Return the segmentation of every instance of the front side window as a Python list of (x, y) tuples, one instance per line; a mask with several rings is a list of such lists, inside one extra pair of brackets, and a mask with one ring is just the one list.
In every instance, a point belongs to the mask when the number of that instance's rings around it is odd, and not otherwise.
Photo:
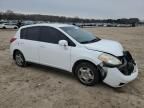
[(73, 27), (60, 27), (62, 30), (72, 37), (78, 42), (84, 44), (89, 43), (96, 42), (100, 40), (99, 38), (93, 35), (93, 34), (83, 30), (77, 27), (71, 26)]
[(29, 27), (27, 28), (23, 28), (21, 31), (21, 39), (25, 39), (30, 40), (38, 41), (39, 37), (39, 27)]
[(58, 44), (59, 40), (67, 40), (70, 46), (73, 46), (75, 44), (73, 43), (72, 42), (72, 41), (62, 33), (58, 30), (54, 28), (45, 26), (42, 26), (40, 29), (40, 41), (45, 42), (56, 44)]

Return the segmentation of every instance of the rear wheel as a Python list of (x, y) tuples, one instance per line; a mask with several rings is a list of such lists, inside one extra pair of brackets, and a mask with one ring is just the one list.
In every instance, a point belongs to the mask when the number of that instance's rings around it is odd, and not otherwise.
[(98, 83), (100, 78), (99, 72), (97, 68), (95, 68), (97, 67), (92, 64), (88, 62), (84, 62), (79, 64), (78, 65), (75, 70), (76, 76), (79, 81), (83, 84), (85, 85), (92, 86)]
[(24, 56), (23, 55), (20, 51), (16, 51), (14, 56), (16, 64), (21, 67), (22, 67), (26, 66), (26, 62)]

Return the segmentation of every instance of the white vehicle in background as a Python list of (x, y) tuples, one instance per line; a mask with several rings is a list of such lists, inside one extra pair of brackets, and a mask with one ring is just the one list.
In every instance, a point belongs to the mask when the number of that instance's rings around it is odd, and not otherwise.
[(9, 23), (2, 23), (1, 25), (0, 23), (0, 28), (3, 29), (17, 29), (19, 28), (15, 25), (17, 24)]
[(21, 27), (17, 32), (15, 36), (10, 40), (11, 43), (10, 48), (11, 54), (17, 65), (23, 67), (29, 62), (40, 64), (57, 68), (65, 70), (73, 73), (81, 83), (90, 86), (94, 85), (100, 81), (102, 81), (107, 84), (113, 87), (120, 87), (137, 78), (138, 72), (137, 64), (136, 63), (129, 52), (124, 50), (121, 44), (118, 42), (110, 40), (101, 39), (88, 32), (81, 29), (77, 27), (72, 25), (58, 24), (36, 24), (34, 25), (30, 25)]

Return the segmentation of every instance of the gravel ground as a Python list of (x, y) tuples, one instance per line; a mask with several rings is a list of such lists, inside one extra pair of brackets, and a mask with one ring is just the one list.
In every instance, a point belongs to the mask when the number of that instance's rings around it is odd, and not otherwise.
[(10, 58), (9, 53), (9, 42), (10, 38), (14, 35), (16, 31), (12, 30), (0, 30), (0, 108), (143, 108), (144, 106), (144, 27), (138, 27), (134, 28), (84, 28), (92, 32), (98, 37), (103, 38), (115, 40), (121, 42), (125, 48), (131, 51), (138, 64), (139, 68), (139, 77), (134, 81), (121, 88), (112, 88), (102, 83), (92, 87), (88, 87), (81, 84), (73, 77), (71, 73), (66, 72), (48, 67), (33, 64), (30, 66), (25, 68), (21, 68), (15, 65), (14, 61)]

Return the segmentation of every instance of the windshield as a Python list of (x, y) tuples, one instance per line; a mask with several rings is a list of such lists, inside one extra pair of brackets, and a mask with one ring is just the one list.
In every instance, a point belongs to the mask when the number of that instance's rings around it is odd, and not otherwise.
[(59, 27), (69, 35), (74, 38), (74, 39), (80, 43), (84, 44), (89, 43), (96, 42), (100, 40), (100, 39), (93, 35), (93, 34), (83, 30), (77, 27)]

